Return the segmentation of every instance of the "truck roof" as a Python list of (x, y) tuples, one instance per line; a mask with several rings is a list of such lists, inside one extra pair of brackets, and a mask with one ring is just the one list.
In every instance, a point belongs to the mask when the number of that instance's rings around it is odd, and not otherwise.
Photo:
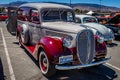
[(71, 7), (64, 5), (51, 3), (25, 3), (27, 4), (23, 4), (19, 7), (28, 6), (26, 7), (31, 7), (39, 9), (46, 8), (59, 8), (57, 9), (61, 8), (72, 9)]

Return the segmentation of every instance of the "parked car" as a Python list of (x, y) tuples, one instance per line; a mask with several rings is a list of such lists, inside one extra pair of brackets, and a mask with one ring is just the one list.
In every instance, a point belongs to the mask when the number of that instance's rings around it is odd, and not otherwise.
[(116, 38), (120, 36), (120, 14), (119, 14), (115, 16), (106, 23), (105, 26), (106, 26), (112, 30), (113, 31)]
[(81, 26), (86, 27), (92, 30), (94, 34), (95, 35), (96, 35), (104, 39), (104, 41), (106, 41), (108, 43), (112, 43), (113, 38), (114, 40), (114, 35), (111, 29), (110, 29), (103, 25), (99, 24), (97, 18), (92, 16), (86, 15), (75, 15), (76, 19), (75, 20), (76, 23), (80, 23), (80, 25), (83, 25)]
[(20, 46), (24, 46), (25, 49), (29, 51), (38, 62), (42, 73), (43, 74), (48, 77), (53, 75), (54, 73), (55, 75), (56, 70), (62, 70), (79, 69), (83, 68), (97, 65), (105, 63), (106, 61), (110, 59), (111, 58), (106, 58), (107, 52), (107, 50), (105, 42), (99, 37), (94, 35), (92, 31), (91, 30), (84, 27), (80, 27), (79, 25), (74, 22), (75, 18), (75, 16), (74, 12), (71, 7), (63, 5), (58, 4), (46, 3), (28, 3), (20, 6), (18, 10), (17, 31), (17, 38), (18, 36)]
[(5, 21), (8, 17), (7, 13), (0, 13), (0, 21)]
[(109, 16), (105, 17), (107, 16), (103, 16), (101, 17), (97, 17), (99, 23), (104, 25), (105, 24), (113, 17), (111, 16)]
[(10, 34), (16, 36), (16, 32), (17, 24), (17, 12), (18, 8), (16, 7), (9, 6), (11, 7), (7, 7), (8, 11), (8, 18), (5, 20), (6, 26), (7, 29)]

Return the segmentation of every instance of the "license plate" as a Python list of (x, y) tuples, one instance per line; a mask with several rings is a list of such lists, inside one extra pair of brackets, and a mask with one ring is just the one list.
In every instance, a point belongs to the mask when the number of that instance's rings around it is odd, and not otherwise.
[(74, 61), (73, 60), (73, 56), (71, 55), (67, 55), (69, 56), (63, 56), (59, 57), (59, 64), (63, 64), (66, 63)]

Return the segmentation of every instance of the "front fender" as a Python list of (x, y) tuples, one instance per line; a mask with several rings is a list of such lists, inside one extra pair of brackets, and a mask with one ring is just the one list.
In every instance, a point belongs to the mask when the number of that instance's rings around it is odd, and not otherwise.
[(59, 39), (54, 38), (50, 37), (42, 37), (44, 38), (40, 39), (39, 44), (43, 46), (42, 47), (46, 53), (46, 54), (50, 60), (54, 60), (55, 56), (57, 58), (59, 56), (63, 54), (63, 50), (62, 41)]
[(101, 54), (107, 54), (107, 47), (105, 42), (101, 43), (100, 43), (96, 40), (99, 38), (97, 36), (93, 36), (95, 37), (95, 47), (96, 55)]

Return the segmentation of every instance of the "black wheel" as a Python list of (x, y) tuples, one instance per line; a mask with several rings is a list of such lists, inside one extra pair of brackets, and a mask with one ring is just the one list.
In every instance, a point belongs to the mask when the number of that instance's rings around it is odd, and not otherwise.
[(30, 40), (29, 31), (26, 31), (24, 35), (24, 38), (22, 40), (24, 44), (29, 45), (30, 45)]
[(31, 44), (30, 39), (29, 31), (27, 31), (24, 33), (24, 37), (21, 32), (20, 34), (19, 32), (19, 43), (22, 43), (26, 45), (30, 45)]
[(53, 76), (56, 72), (56, 70), (54, 64), (50, 63), (50, 61), (49, 61), (47, 56), (45, 52), (43, 51), (41, 51), (39, 55), (39, 66), (42, 73), (44, 75), (47, 77), (49, 77)]

